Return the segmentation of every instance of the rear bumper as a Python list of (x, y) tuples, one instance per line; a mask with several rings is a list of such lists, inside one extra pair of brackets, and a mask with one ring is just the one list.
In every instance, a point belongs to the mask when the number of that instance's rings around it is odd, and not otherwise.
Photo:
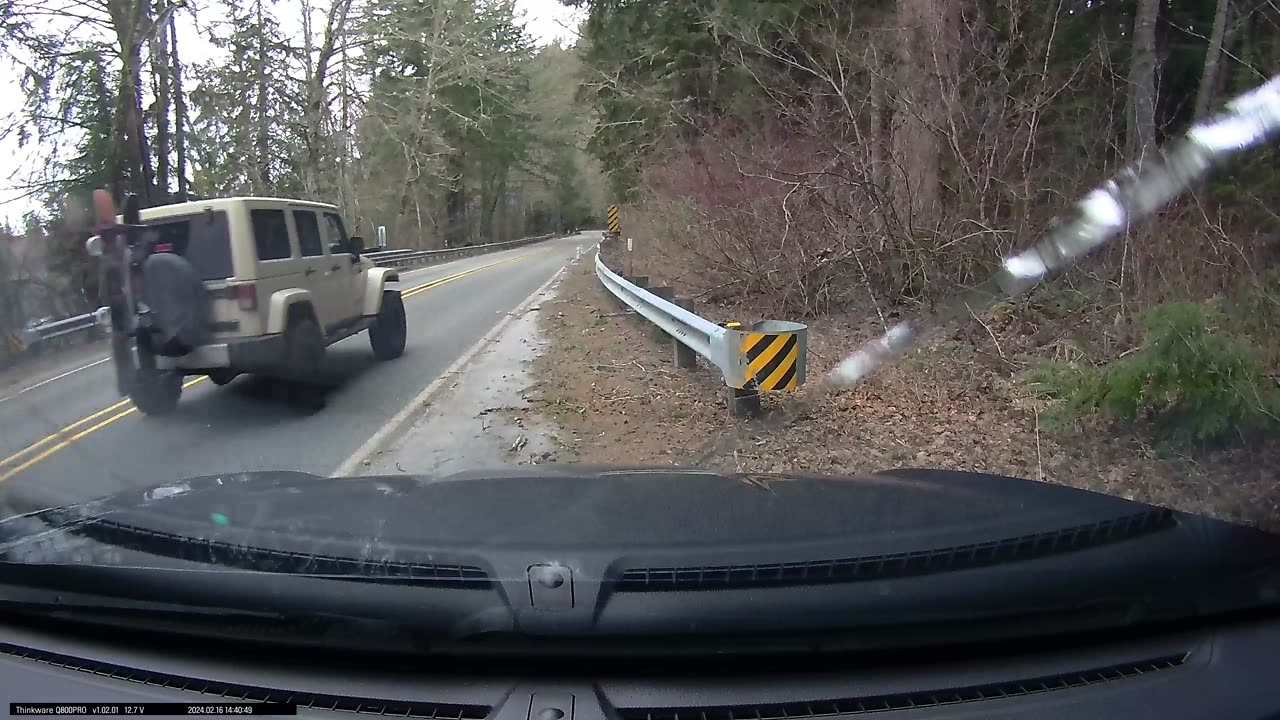
[(158, 367), (194, 371), (214, 369), (231, 369), (243, 372), (264, 372), (278, 367), (283, 360), (285, 348), (283, 335), (275, 334), (204, 345), (179, 358), (157, 358)]

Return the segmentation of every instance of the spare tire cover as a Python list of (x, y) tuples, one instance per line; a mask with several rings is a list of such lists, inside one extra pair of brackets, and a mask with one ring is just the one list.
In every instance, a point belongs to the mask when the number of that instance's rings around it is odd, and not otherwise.
[(147, 258), (143, 265), (143, 296), (155, 320), (154, 331), (158, 336), (156, 347), (175, 350), (185, 353), (207, 341), (211, 302), (208, 291), (190, 263), (183, 257), (170, 253), (156, 253)]

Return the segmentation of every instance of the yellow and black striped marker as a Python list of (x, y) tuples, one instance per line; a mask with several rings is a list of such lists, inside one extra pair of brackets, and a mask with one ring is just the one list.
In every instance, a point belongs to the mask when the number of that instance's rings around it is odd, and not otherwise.
[(608, 228), (610, 233), (620, 233), (620, 226), (618, 205), (610, 205), (608, 208)]
[(747, 332), (742, 335), (740, 350), (745, 357), (747, 364), (744, 380), (744, 385), (754, 384), (759, 390), (785, 390), (794, 389), (797, 385), (797, 365), (799, 357), (799, 340), (796, 333), (759, 333)]

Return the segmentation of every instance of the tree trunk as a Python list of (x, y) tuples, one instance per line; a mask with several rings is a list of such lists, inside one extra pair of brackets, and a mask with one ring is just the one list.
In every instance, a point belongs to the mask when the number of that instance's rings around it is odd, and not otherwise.
[(1194, 115), (1195, 119), (1200, 119), (1206, 115), (1213, 103), (1216, 94), (1219, 63), (1222, 52), (1224, 35), (1229, 12), (1229, 0), (1217, 0), (1214, 23), (1207, 47), (1200, 81), (1195, 102)]
[[(327, 140), (324, 124), (328, 98), (326, 86), (329, 68), (343, 38), (352, 0), (334, 0), (327, 13), (323, 39), (318, 50), (314, 66), (308, 68), (308, 79), (306, 91), (306, 107), (304, 113), (303, 140), (305, 159), (303, 166), (304, 188), (311, 195), (319, 194)], [(309, 27), (305, 39), (309, 49), (311, 40)], [(311, 63), (311, 54), (308, 50), (306, 62)]]
[(1155, 147), (1156, 68), (1155, 61), (1155, 28), (1161, 0), (1138, 0), (1133, 29), (1133, 46), (1128, 89), (1129, 120), (1126, 137), (1126, 152), (1132, 160), (1140, 163)]
[(179, 56), (175, 22), (171, 12), (168, 22), (168, 33), (170, 37), (170, 46), (174, 115), (174, 123), (173, 144), (175, 153), (178, 201), (188, 201), (190, 190), (187, 180), (186, 115), (186, 105), (182, 81), (182, 68)]
[(494, 219), (496, 215), (499, 202), (505, 191), (507, 180), (507, 171), (504, 169), (495, 173), (488, 184), (489, 196), (486, 205), (483, 210), (484, 214), (481, 221), (481, 242), (494, 242), (499, 241), (494, 235)]
[(260, 187), (268, 192), (272, 192), (273, 186), (270, 165), (271, 160), (270, 147), (268, 96), (268, 87), (269, 79), (267, 75), (268, 52), (265, 34), (265, 21), (262, 4), (262, 0), (258, 0), (255, 7), (258, 32), (258, 53), (256, 65), (256, 115), (255, 142), (256, 172)]
[(170, 149), (171, 74), (168, 68), (169, 57), (168, 48), (168, 33), (164, 30), (152, 34), (150, 44), (151, 66), (156, 95), (155, 108), (156, 171), (157, 199), (161, 202), (167, 201), (170, 193)]
[(868, 137), (871, 181), (875, 195), (873, 201), (877, 204), (871, 217), (875, 230), (883, 234), (887, 227), (886, 214), (887, 208), (880, 204), (887, 198), (887, 193), (883, 192), (892, 186), (890, 167), (887, 157), (887, 150), (891, 133), (890, 113), (888, 107), (884, 74), (888, 70), (873, 48), (871, 59), (871, 69), (869, 81), (869, 92), (871, 121)]
[(313, 111), (312, 95), (315, 81), (314, 76), (316, 68), (312, 63), (312, 57), (315, 51), (311, 18), (311, 4), (306, 0), (302, 2), (302, 25), (304, 86), (306, 94), (304, 101), (303, 147), (304, 161), (302, 165), (302, 177), (304, 197), (310, 199), (318, 199), (319, 182), (314, 163), (318, 154), (313, 148), (312, 128), (314, 124), (311, 116)]
[(141, 0), (113, 0), (108, 6), (122, 61), (113, 120), (113, 136), (108, 174), (113, 194), (118, 200), (128, 193), (138, 193), (146, 206), (150, 200), (149, 163), (144, 162), (146, 157), (140, 91), (142, 58), (141, 53), (145, 2)]
[(936, 223), (941, 213), (940, 144), (938, 136), (946, 110), (941, 95), (942, 86), (954, 73), (955, 24), (951, 17), (955, 12), (956, 0), (898, 0), (897, 9), (899, 25), (905, 33), (898, 45), (898, 106), (894, 122), (893, 142), (896, 168), (894, 193), (901, 217), (908, 218), (909, 226), (932, 228)]
[(450, 158), (452, 181), (447, 197), (446, 208), (446, 247), (458, 247), (464, 244), (467, 237), (467, 228), (465, 182), (465, 162), (462, 154), (458, 153)]

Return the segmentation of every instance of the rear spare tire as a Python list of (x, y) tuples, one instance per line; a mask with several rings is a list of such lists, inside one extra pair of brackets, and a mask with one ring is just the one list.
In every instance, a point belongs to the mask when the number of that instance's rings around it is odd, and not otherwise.
[(166, 415), (176, 409), (182, 390), (182, 375), (172, 371), (152, 369), (139, 369), (135, 375), (131, 390), (130, 397), (137, 409), (145, 415), (152, 416)]
[(399, 290), (386, 290), (383, 294), (381, 305), (374, 323), (369, 330), (370, 343), (375, 356), (378, 360), (385, 361), (401, 357), (405, 348), (407, 337), (407, 321), (402, 299)]
[(143, 297), (152, 315), (154, 324), (150, 334), (151, 348), (154, 353), (178, 358), (209, 341), (208, 323), (211, 316), (211, 300), (202, 280), (189, 262), (182, 256), (167, 252), (150, 255), (143, 263)]

